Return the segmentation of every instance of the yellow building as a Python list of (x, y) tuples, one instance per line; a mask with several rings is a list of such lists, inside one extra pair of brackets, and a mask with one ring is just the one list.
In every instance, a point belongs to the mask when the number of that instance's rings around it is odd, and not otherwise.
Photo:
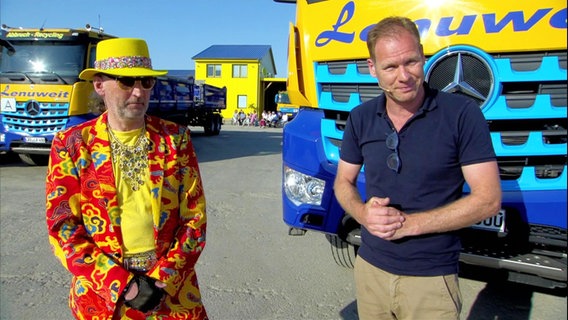
[(256, 111), (259, 115), (264, 110), (276, 110), (275, 96), (279, 90), (285, 90), (285, 78), (274, 78), (276, 71), (271, 47), (267, 45), (213, 45), (192, 57), (195, 62), (195, 80), (204, 82), (214, 86), (227, 88), (227, 98), (226, 102), (227, 108), (222, 113), (224, 119), (230, 119), (236, 109), (249, 113)]

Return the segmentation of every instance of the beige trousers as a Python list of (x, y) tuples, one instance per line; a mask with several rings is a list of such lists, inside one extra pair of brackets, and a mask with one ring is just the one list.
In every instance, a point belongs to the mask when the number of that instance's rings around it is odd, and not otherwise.
[(377, 320), (382, 319), (395, 320), (426, 320), (459, 319), (462, 303), (457, 274), (427, 277), (417, 276), (402, 276), (391, 274), (373, 266), (358, 256), (356, 259), (354, 272), (355, 276), (358, 316), (360, 320)]

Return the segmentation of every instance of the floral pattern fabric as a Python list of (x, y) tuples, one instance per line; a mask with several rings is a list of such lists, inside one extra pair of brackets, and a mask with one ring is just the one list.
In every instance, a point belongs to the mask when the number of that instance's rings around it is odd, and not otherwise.
[[(46, 217), (49, 240), (55, 255), (73, 276), (68, 304), (77, 319), (145, 319), (150, 316), (124, 306), (121, 294), (134, 275), (122, 266), (123, 256), (120, 215), (110, 152), (110, 146), (107, 128), (107, 113), (99, 117), (57, 134), (53, 141), (46, 181)], [(202, 303), (194, 266), (205, 245), (206, 223), (206, 203), (196, 156), (188, 128), (153, 117), (146, 116), (146, 135), (150, 142), (149, 153), (150, 183), (155, 244), (158, 262), (146, 275), (165, 283), (166, 298), (159, 309), (151, 314), (153, 319), (206, 319), (207, 315)]]

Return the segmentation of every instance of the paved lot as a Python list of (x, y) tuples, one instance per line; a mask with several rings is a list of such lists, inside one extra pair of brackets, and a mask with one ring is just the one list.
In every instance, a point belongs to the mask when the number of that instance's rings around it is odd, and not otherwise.
[[(301, 237), (290, 237), (282, 220), (280, 187), (281, 155), (281, 129), (224, 126), (220, 135), (215, 137), (205, 137), (198, 128), (194, 130), (194, 142), (199, 159), (208, 203), (208, 240), (206, 248), (198, 263), (197, 271), (205, 304), (211, 319), (334, 319), (357, 320), (351, 270), (335, 266), (329, 246), (323, 235), (311, 231)], [(13, 157), (0, 156), (0, 319), (71, 319), (66, 300), (70, 276), (54, 258), (48, 246), (44, 218), (44, 188), (45, 167), (26, 167)], [(565, 292), (551, 292), (500, 281), (493, 271), (485, 271), (460, 280), (465, 304), (461, 319), (505, 319), (536, 320), (565, 319), (567, 310)]]

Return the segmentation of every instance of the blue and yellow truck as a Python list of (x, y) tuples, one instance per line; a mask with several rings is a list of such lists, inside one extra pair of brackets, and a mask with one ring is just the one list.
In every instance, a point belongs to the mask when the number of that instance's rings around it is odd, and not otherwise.
[(295, 116), (298, 111), (298, 106), (292, 104), (289, 97), (287, 92), (285, 91), (280, 91), (275, 95), (275, 99), (276, 107), (277, 112), (284, 113), (288, 114), (290, 121)]
[[(283, 217), (291, 235), (301, 235), (309, 230), (324, 233), (330, 242), (333, 255), (338, 264), (351, 267), (361, 241), (359, 224), (344, 211), (335, 198), (333, 188), (346, 120), (352, 108), (382, 93), (367, 67), (366, 33), (383, 17), (396, 15), (410, 17), (418, 27), (427, 60), (425, 67), (426, 81), (434, 88), (471, 97), (477, 101), (488, 123), (500, 170), (503, 194), (502, 209), (498, 215), (462, 231), (462, 251), (460, 259), (463, 263), (505, 270), (512, 281), (547, 287), (566, 287), (567, 273), (567, 45), (567, 7), (565, 1), (422, 0), (364, 1), (334, 0), (274, 0), (296, 4), (296, 21), (289, 26), (288, 71), (287, 91), (292, 104), (301, 107), (294, 121), (285, 126), (283, 133), (283, 162), (282, 183)], [(357, 180), (359, 190), (364, 200), (364, 176), (362, 171)]]
[(54, 134), (60, 130), (87, 120), (95, 116), (89, 111), (87, 100), (92, 91), (92, 84), (78, 80), (78, 75), (83, 70), (94, 63), (96, 45), (99, 41), (114, 37), (99, 30), (88, 27), (84, 29), (36, 29), (12, 28), (2, 25), (0, 39), (1, 58), (0, 63), (0, 152), (16, 152), (24, 162), (31, 165), (45, 164)]
[[(96, 46), (99, 41), (115, 37), (103, 32), (102, 28), (93, 28), (88, 25), (82, 29), (55, 28), (51, 29), (37, 29), (13, 28), (2, 25), (0, 37), (0, 153), (15, 152), (28, 165), (43, 165), (47, 163), (49, 151), (53, 137), (56, 132), (96, 117), (97, 113), (89, 104), (93, 90), (91, 83), (79, 80), (78, 75), (84, 68), (92, 68), (96, 55)], [(221, 110), (225, 109), (226, 89), (196, 82), (191, 79), (179, 79), (175, 77), (160, 77), (157, 82), (151, 97), (149, 113), (178, 122), (184, 125), (203, 126), (207, 135), (218, 135), (222, 124)]]

